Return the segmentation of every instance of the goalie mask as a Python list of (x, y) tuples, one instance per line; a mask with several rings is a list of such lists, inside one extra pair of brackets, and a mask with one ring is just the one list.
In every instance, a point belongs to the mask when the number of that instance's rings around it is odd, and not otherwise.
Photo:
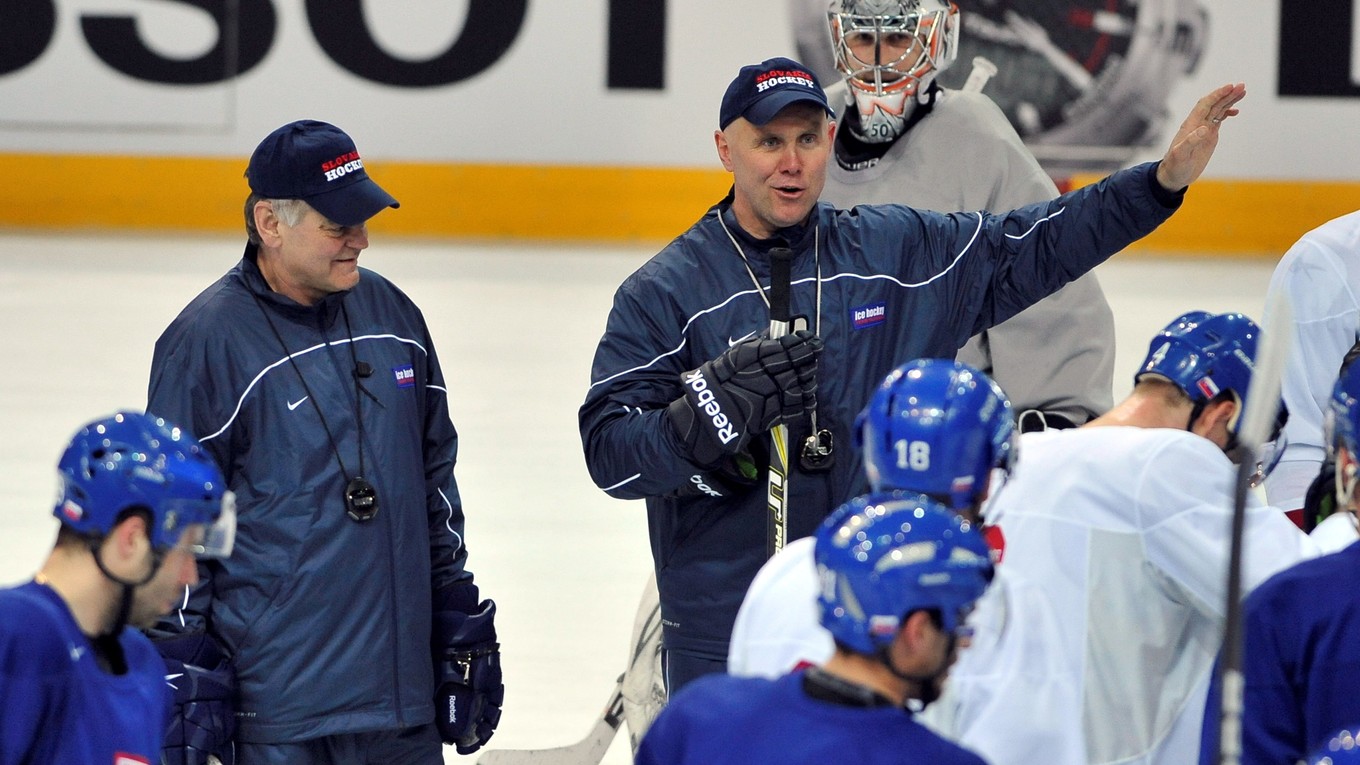
[(834, 0), (828, 12), (831, 40), (838, 70), (845, 78), (859, 117), (859, 137), (868, 142), (888, 142), (901, 134), (912, 105), (911, 98), (925, 100), (932, 79), (950, 65), (957, 54), (959, 22), (957, 6), (945, 0)]

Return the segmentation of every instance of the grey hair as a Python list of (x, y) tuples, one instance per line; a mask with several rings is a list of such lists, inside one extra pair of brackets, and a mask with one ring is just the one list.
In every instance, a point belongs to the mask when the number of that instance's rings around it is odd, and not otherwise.
[(244, 208), (244, 215), (248, 240), (253, 244), (259, 245), (261, 242), (254, 218), (254, 209), (259, 202), (269, 202), (277, 218), (287, 226), (296, 226), (305, 216), (310, 207), (303, 199), (271, 199), (253, 192), (247, 198)]

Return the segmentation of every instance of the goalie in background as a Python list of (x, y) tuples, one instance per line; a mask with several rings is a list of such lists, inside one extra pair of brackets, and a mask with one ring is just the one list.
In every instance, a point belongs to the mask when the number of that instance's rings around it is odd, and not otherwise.
[(53, 513), (60, 522), (54, 547), (33, 580), (0, 592), (0, 763), (159, 763), (166, 720), (179, 677), (170, 674), (149, 640), (133, 627), (148, 627), (171, 609), (186, 586), (197, 582), (195, 557), (226, 557), (234, 543), (235, 513), (221, 473), (192, 436), (158, 418), (133, 411), (90, 422), (75, 434), (59, 463), (61, 490)]
[(637, 753), (640, 765), (665, 764), (742, 765), (820, 763), (845, 761), (982, 765), (983, 759), (939, 737), (917, 722), (907, 704), (934, 700), (965, 633), (964, 618), (992, 579), (990, 553), (980, 533), (960, 516), (923, 495), (892, 491), (856, 498), (837, 509), (816, 532), (815, 557), (820, 587), (820, 624), (835, 637), (835, 654), (823, 665), (793, 672), (774, 680), (716, 675), (701, 678), (679, 692), (651, 726)]
[[(941, 75), (953, 70), (960, 46), (958, 8), (946, 0), (834, 0), (818, 21), (823, 37), (830, 39), (839, 82), (827, 90), (829, 102), (838, 110), (838, 129), (821, 199), (845, 210), (863, 204), (897, 204), (943, 212), (958, 210), (1008, 210), (1055, 198), (1059, 191), (990, 96), (978, 92), (986, 78), (960, 89), (941, 87)], [(1023, 431), (1080, 425), (1111, 408), (1115, 338), (1113, 314), (1094, 273), (1087, 273), (1014, 316), (970, 337), (956, 357), (990, 375), (1007, 393)]]

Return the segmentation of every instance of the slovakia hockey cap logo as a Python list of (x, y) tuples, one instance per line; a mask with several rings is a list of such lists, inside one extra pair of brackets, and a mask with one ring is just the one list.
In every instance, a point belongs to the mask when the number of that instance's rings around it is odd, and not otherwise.
[(335, 125), (312, 120), (301, 120), (280, 127), (265, 138), (257, 147), (251, 157), (246, 173), (250, 190), (268, 199), (299, 199), (305, 201), (332, 222), (342, 226), (357, 226), (386, 208), (400, 206), (396, 200), (369, 178), (353, 140)]
[(757, 125), (765, 125), (784, 108), (796, 102), (807, 102), (820, 106), (834, 119), (835, 113), (829, 105), (825, 93), (816, 78), (806, 66), (787, 58), (770, 58), (759, 64), (744, 66), (727, 88), (721, 103), (719, 129), (725, 129), (740, 116)]
[(398, 388), (408, 388), (415, 386), (415, 373), (411, 364), (391, 368)]

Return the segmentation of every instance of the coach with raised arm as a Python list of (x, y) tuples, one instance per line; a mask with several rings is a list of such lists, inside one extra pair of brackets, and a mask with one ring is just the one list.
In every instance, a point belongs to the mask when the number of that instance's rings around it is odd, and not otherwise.
[[(1155, 228), (1173, 213), (1214, 152), (1222, 120), (1235, 114), (1246, 87), (1226, 84), (1198, 100), (1161, 161), (1123, 170), (1092, 186), (1008, 213), (935, 213), (894, 205), (860, 207), (847, 211), (819, 202), (837, 128), (823, 89), (804, 65), (778, 57), (742, 68), (722, 97), (715, 143), (719, 159), (733, 177), (731, 193), (620, 286), (594, 359), (589, 389), (579, 415), (585, 458), (594, 481), (614, 498), (645, 498), (664, 623), (663, 664), (670, 693), (702, 674), (723, 671), (732, 624), (743, 594), (767, 555), (768, 499), (777, 493), (785, 499), (787, 539), (809, 535), (833, 507), (864, 489), (858, 456), (848, 449), (851, 422), (882, 379), (904, 358), (952, 358), (969, 337), (1019, 313)], [(771, 250), (792, 249), (792, 333), (768, 337)], [(767, 432), (778, 422), (789, 426), (787, 484), (770, 478)]]
[[(204, 762), (211, 753), (244, 765), (360, 765), (377, 762), (443, 764), (442, 741), (470, 754), (487, 741), (498, 723), (503, 692), (493, 601), (482, 599), (467, 564), (463, 511), (453, 471), (458, 446), (444, 380), (422, 312), (397, 287), (357, 263), (368, 242), (367, 220), (398, 202), (370, 178), (352, 139), (335, 125), (305, 119), (282, 126), (262, 140), (248, 163), (245, 221), (249, 241), (240, 262), (187, 306), (156, 342), (150, 377), (150, 406), (190, 428), (220, 465), (240, 507), (240, 543), (230, 563), (205, 567), (201, 582), (160, 628), (179, 637), (161, 642), (167, 655), (201, 671), (179, 699), (180, 737), (166, 742), (165, 759), (174, 765)], [(206, 696), (233, 674), (238, 688), (224, 715), (238, 724), (230, 739)]]

